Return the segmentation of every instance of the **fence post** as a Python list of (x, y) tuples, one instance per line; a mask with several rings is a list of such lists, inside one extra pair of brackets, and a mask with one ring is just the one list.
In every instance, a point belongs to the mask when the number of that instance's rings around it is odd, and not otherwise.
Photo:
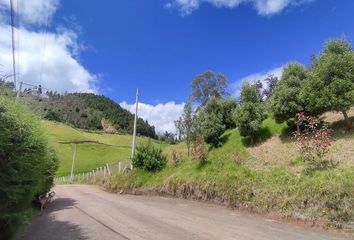
[(118, 165), (118, 170), (120, 174), (121, 172), (121, 162), (119, 162)]
[(111, 173), (110, 168), (107, 162), (106, 167), (108, 175), (109, 176), (111, 176)]

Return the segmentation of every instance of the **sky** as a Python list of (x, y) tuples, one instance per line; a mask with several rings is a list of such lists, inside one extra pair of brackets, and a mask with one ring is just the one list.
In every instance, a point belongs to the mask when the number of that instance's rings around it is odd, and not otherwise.
[[(92, 92), (104, 95), (112, 99), (128, 110), (133, 111), (136, 87), (140, 90), (140, 108), (139, 115), (154, 125), (159, 132), (174, 131), (174, 122), (182, 113), (184, 103), (190, 94), (191, 82), (195, 76), (207, 70), (223, 73), (229, 82), (229, 93), (236, 97), (243, 82), (263, 79), (269, 74), (280, 76), (284, 65), (292, 61), (298, 61), (308, 66), (312, 55), (318, 54), (326, 41), (333, 38), (346, 37), (350, 42), (354, 41), (354, 0), (157, 0), (74, 0), (14, 0), (16, 29), (15, 36), (18, 79), (31, 84), (40, 84), (46, 88), (62, 92)], [(0, 73), (12, 74), (11, 32), (8, 0), (0, 0)]]

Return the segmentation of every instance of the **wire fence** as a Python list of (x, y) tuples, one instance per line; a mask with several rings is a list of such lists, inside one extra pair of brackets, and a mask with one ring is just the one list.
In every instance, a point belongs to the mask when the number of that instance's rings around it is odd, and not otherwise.
[(108, 164), (108, 163), (103, 166), (97, 168), (93, 170), (88, 172), (80, 173), (75, 174), (66, 176), (58, 177), (54, 179), (55, 183), (64, 184), (66, 183), (90, 181), (99, 177), (102, 178), (108, 177), (115, 174), (123, 174), (128, 172), (132, 170), (133, 168), (131, 160), (121, 160), (121, 161), (114, 163)]

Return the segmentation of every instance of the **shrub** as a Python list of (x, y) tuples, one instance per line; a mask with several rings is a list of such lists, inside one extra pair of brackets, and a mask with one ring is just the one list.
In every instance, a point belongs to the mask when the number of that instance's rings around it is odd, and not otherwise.
[(223, 144), (220, 138), (223, 133), (224, 133), (225, 129), (225, 125), (222, 124), (222, 115), (214, 112), (210, 112), (210, 113), (204, 110), (201, 110), (198, 114), (198, 119), (197, 119), (199, 127), (200, 135), (201, 133), (203, 135), (203, 139), (206, 143), (210, 144), (214, 147), (219, 147)]
[(181, 163), (182, 159), (182, 154), (173, 149), (171, 154), (172, 158), (172, 162), (173, 166), (177, 166)]
[(303, 113), (296, 114), (297, 124), (303, 128), (301, 131), (297, 131), (293, 133), (297, 142), (297, 146), (300, 154), (303, 161), (310, 163), (310, 166), (316, 169), (322, 168), (324, 163), (323, 159), (326, 153), (328, 152), (332, 142), (332, 129), (328, 129), (326, 125), (320, 125), (320, 122), (318, 118), (306, 115)]
[(166, 166), (167, 161), (167, 157), (163, 154), (161, 149), (156, 148), (150, 143), (137, 147), (137, 149), (133, 159), (133, 166), (136, 168), (142, 169), (148, 171), (158, 171), (162, 169)]
[(202, 135), (198, 135), (192, 145), (192, 149), (191, 154), (192, 159), (197, 160), (199, 161), (200, 165), (204, 165), (206, 163), (208, 156), (208, 151), (207, 144), (206, 144)]
[(0, 231), (5, 238), (9, 238), (9, 234), (21, 223), (35, 197), (48, 191), (52, 185), (54, 175), (58, 166), (58, 161), (56, 156), (53, 151), (49, 148), (45, 139), (42, 134), (38, 119), (33, 115), (24, 107), (8, 99), (0, 97)]

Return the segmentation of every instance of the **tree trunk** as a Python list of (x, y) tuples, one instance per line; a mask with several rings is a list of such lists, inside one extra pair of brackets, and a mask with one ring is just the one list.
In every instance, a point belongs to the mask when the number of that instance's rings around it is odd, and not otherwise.
[(188, 158), (190, 155), (190, 142), (189, 144), (187, 140), (187, 150)]
[(348, 130), (351, 129), (352, 129), (352, 123), (348, 116), (347, 112), (346, 111), (342, 111), (346, 124)]

